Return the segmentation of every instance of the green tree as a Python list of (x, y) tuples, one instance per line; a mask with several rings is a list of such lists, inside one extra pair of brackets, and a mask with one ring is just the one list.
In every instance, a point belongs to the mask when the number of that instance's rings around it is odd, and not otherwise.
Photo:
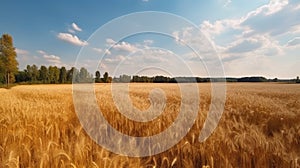
[(39, 71), (37, 66), (36, 65), (32, 65), (31, 69), (32, 71), (32, 80), (33, 82), (37, 82), (39, 78)]
[(104, 83), (108, 83), (108, 76), (109, 78), (108, 72), (105, 72), (103, 76), (103, 81)]
[(37, 66), (35, 65), (29, 66), (31, 65), (27, 65), (26, 70), (27, 77), (29, 81), (33, 83), (36, 82), (37, 82), (37, 81), (39, 77), (39, 71)]
[(27, 65), (26, 68), (25, 73), (26, 71), (27, 80), (32, 81), (32, 70), (30, 65)]
[(59, 79), (60, 83), (63, 83), (61, 84), (66, 83), (67, 79), (67, 71), (65, 67), (61, 67), (60, 72), (60, 77)]
[(45, 84), (46, 83), (48, 83), (48, 71), (47, 67), (42, 65), (39, 70), (39, 76), (40, 74), (39, 79), (40, 80)]
[(13, 45), (13, 38), (8, 34), (3, 34), (1, 38), (0, 39), (0, 67), (1, 65), (0, 72), (1, 70), (0, 76), (1, 74), (3, 79), (4, 78), (8, 88), (9, 84), (14, 82), (15, 80), (15, 75), (18, 71), (18, 63), (16, 59), (17, 55), (15, 51), (15, 49)]
[(54, 66), (54, 82), (55, 84), (59, 83), (60, 71), (60, 69), (56, 66)]
[(4, 58), (2, 55), (1, 49), (0, 51), (0, 84), (5, 83), (5, 77), (4, 79), (5, 75), (5, 71)]
[[(70, 83), (75, 82), (79, 82), (79, 74), (78, 70), (74, 67), (72, 67), (67, 73), (67, 81)], [(73, 80), (74, 78), (74, 82)]]
[(55, 66), (53, 67), (54, 66), (49, 66), (48, 70), (49, 80), (50, 83), (53, 84), (59, 83), (60, 70)]
[(19, 71), (15, 76), (16, 81), (17, 83), (24, 82), (28, 81), (27, 74), (25, 71)]
[(96, 83), (100, 83), (101, 81), (101, 76), (100, 71), (96, 71), (95, 76), (95, 81)]
[(89, 74), (88, 73), (87, 68), (86, 70), (83, 66), (80, 70), (79, 74), (80, 82), (87, 82)]

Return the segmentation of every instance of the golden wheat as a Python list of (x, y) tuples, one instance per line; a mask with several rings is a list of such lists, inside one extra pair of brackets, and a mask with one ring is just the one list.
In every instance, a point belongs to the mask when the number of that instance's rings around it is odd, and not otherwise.
[[(84, 131), (78, 120), (74, 109), (71, 85), (40, 85), (18, 86), (8, 90), (0, 88), (0, 167), (140, 167), (295, 167), (299, 167), (300, 149), (300, 85), (267, 83), (262, 84), (236, 83), (229, 83), (227, 87), (227, 100), (223, 115), (217, 128), (210, 138), (203, 143), (197, 141), (199, 134), (208, 112), (211, 101), (210, 84), (199, 84), (200, 101), (198, 117), (194, 125), (185, 138), (172, 148), (158, 155), (140, 158), (134, 158), (118, 155), (110, 152), (96, 144)], [(166, 93), (166, 107), (160, 116), (148, 122), (135, 122), (124, 117), (115, 106), (109, 84), (97, 84), (95, 90), (100, 109), (105, 117), (114, 128), (125, 134), (133, 136), (148, 136), (156, 134), (168, 128), (176, 118), (179, 113), (181, 97), (179, 87), (175, 84), (130, 84), (129, 95), (134, 106), (142, 111), (149, 108), (152, 100), (148, 98), (150, 91), (154, 88), (160, 88)], [(120, 146), (120, 150), (128, 150), (128, 147)], [(157, 144), (154, 148), (160, 148), (161, 144)], [(103, 127), (98, 129), (108, 129)]]

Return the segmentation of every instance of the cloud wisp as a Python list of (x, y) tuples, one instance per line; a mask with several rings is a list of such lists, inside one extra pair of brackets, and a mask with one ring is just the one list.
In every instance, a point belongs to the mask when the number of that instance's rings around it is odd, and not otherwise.
[(88, 45), (88, 42), (80, 39), (75, 35), (74, 35), (67, 33), (59, 33), (57, 36), (57, 38), (61, 40), (77, 46), (84, 46)]
[(62, 64), (61, 59), (60, 57), (52, 54), (49, 54), (42, 50), (38, 50), (37, 53), (39, 53), (46, 61), (47, 62), (50, 64), (53, 64), (59, 66)]
[(74, 30), (77, 31), (81, 32), (82, 30), (77, 24), (73, 22), (71, 25)]

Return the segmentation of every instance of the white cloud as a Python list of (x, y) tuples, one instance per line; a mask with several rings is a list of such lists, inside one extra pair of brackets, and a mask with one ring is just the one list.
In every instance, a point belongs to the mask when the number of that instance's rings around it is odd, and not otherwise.
[(232, 0), (227, 0), (224, 5), (224, 7), (228, 7), (232, 2)]
[(247, 38), (255, 35), (268, 34), (272, 37), (283, 34), (287, 33), (291, 33), (300, 30), (296, 28), (300, 26), (300, 10), (294, 10), (299, 6), (300, 6), (299, 2), (294, 1), (282, 0), (272, 0), (267, 4), (262, 6), (250, 12), (243, 17), (235, 19), (228, 19), (218, 20), (212, 23), (208, 21), (204, 21), (200, 26), (201, 31), (211, 39), (214, 39), (217, 35), (222, 35), (227, 32), (225, 31), (232, 30), (231, 32), (237, 32), (242, 31), (242, 35)]
[(148, 46), (153, 44), (155, 42), (152, 40), (144, 40), (144, 45)]
[(168, 58), (170, 58), (175, 55), (172, 51), (158, 48), (150, 48), (148, 49), (142, 49), (140, 50), (132, 56), (132, 60), (130, 61), (139, 60), (135, 63), (138, 64), (142, 64), (140, 63), (147, 64), (152, 64), (169, 63), (167, 62), (171, 63), (173, 61)]
[(76, 33), (75, 30), (74, 30), (70, 28), (68, 30), (69, 33), (74, 34)]
[(71, 26), (72, 26), (72, 28), (76, 31), (82, 31), (82, 30), (77, 24), (73, 22)]
[(67, 33), (59, 33), (57, 36), (57, 38), (63, 41), (70, 43), (74, 45), (80, 46), (84, 46), (88, 45), (88, 42), (86, 41), (81, 40), (75, 35), (74, 35)]
[(28, 55), (29, 52), (25, 50), (17, 48), (15, 50), (18, 56), (19, 55)]
[(191, 27), (188, 27), (184, 28), (180, 31), (174, 31), (172, 34), (176, 41), (179, 45), (184, 46), (188, 45), (188, 47), (190, 47), (194, 49), (198, 52), (202, 54), (215, 54), (215, 49), (214, 42), (203, 33), (204, 32), (200, 30), (197, 28)]
[(235, 32), (246, 31), (246, 28), (242, 28), (240, 25), (240, 19), (226, 19), (222, 20), (218, 20), (213, 23), (209, 22), (210, 21), (205, 21), (200, 25), (200, 29), (202, 33), (206, 35), (206, 37), (210, 39), (210, 40), (214, 40), (216, 36), (221, 35), (224, 33), (230, 32)]
[(133, 45), (132, 45), (129, 43), (123, 41), (119, 43), (118, 43), (113, 46), (113, 48), (119, 51), (121, 51), (134, 52), (138, 49)]
[[(284, 46), (280, 45), (279, 39), (277, 39), (278, 36), (287, 34), (296, 35), (300, 33), (300, 10), (294, 10), (300, 5), (299, 2), (289, 0), (271, 0), (268, 4), (264, 5), (249, 13), (243, 17), (235, 19), (228, 19), (218, 20), (212, 23), (208, 21), (204, 21), (200, 26), (201, 31), (209, 38), (222, 57), (227, 60), (233, 60), (255, 54), (262, 56), (277, 56), (285, 54)], [(292, 45), (298, 42), (296, 39), (290, 42), (286, 46)]]
[(34, 64), (38, 64), (39, 60), (38, 57), (34, 56), (33, 57), (29, 51), (17, 48), (15, 50), (17, 54), (17, 58), (16, 58), (19, 63), (19, 67), (20, 69), (24, 68), (28, 65)]
[(288, 6), (289, 1), (287, 0), (271, 0), (268, 6), (267, 7), (268, 10), (267, 11), (266, 15), (268, 15), (278, 12), (283, 9), (287, 4)]
[(249, 36), (253, 35), (254, 34), (266, 33), (275, 36), (284, 34), (293, 30), (294, 27), (300, 24), (300, 10), (294, 10), (295, 6), (299, 5), (299, 2), (294, 1), (282, 0), (271, 0), (268, 4), (261, 7), (260, 7), (254, 11), (248, 13), (246, 17), (242, 18), (241, 26), (246, 27), (253, 31), (249, 32)]
[(279, 56), (284, 54), (284, 51), (282, 46), (280, 46), (279, 42), (266, 35), (261, 35), (263, 36), (255, 36), (248, 38), (244, 38), (240, 37), (240, 38), (229, 45), (225, 47), (224, 47), (222, 51), (220, 51), (222, 58), (228, 61), (235, 59), (243, 58), (249, 56), (253, 55), (262, 56)]
[[(54, 65), (59, 67), (64, 66), (67, 68), (70, 68), (75, 64), (73, 63), (66, 64), (62, 62), (60, 57), (52, 54), (50, 54), (42, 50), (37, 50), (35, 54), (31, 53), (28, 51), (21, 49), (16, 49), (17, 55), (18, 53), (17, 59), (19, 63), (19, 68), (21, 69), (26, 68), (27, 65), (32, 65), (34, 64), (38, 66), (45, 65), (47, 66)], [(39, 56), (35, 55), (37, 52)]]
[(42, 50), (38, 50), (37, 53), (44, 55), (46, 55), (46, 52)]
[(61, 62), (61, 61), (60, 57), (53, 55), (45, 55), (43, 56), (49, 63), (60, 64)]
[(255, 10), (248, 13), (243, 19), (244, 20), (246, 20), (253, 17), (258, 16), (265, 16), (275, 14), (275, 13), (280, 11), (281, 10), (287, 5), (288, 5), (288, 0), (269, 0), (271, 1), (267, 4), (260, 7)]
[(286, 45), (287, 47), (291, 47), (295, 46), (300, 45), (300, 37), (296, 37), (288, 41)]
[(107, 48), (105, 51), (105, 54), (110, 55), (112, 54), (111, 51), (110, 52)]
[[(135, 52), (138, 48), (137, 46), (124, 41), (118, 42), (117, 42), (110, 38), (107, 38), (106, 41), (106, 46), (110, 48), (111, 47), (113, 49), (117, 51), (130, 52)], [(107, 53), (109, 53), (108, 51)]]
[(113, 39), (109, 38), (105, 40), (107, 41), (106, 42), (108, 46), (114, 45), (116, 43)]
[(141, 0), (144, 2), (149, 2), (149, 0)]
[(58, 56), (51, 54), (49, 54), (42, 50), (38, 50), (37, 53), (41, 54), (44, 59), (50, 64), (54, 64), (54, 65), (58, 66), (62, 65), (61, 58)]
[(119, 55), (114, 58), (106, 58), (103, 60), (107, 63), (118, 63), (125, 60), (126, 58), (126, 57), (122, 55)]
[(100, 54), (104, 53), (102, 52), (104, 51), (100, 48), (93, 48), (93, 50)]

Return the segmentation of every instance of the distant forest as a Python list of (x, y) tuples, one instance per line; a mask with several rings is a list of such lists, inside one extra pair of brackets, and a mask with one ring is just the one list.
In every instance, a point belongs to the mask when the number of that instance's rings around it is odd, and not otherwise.
[(98, 83), (112, 83), (110, 82), (119, 83), (127, 83), (131, 82), (140, 83), (190, 83), (221, 82), (288, 82), (292, 83), (299, 82), (298, 76), (297, 79), (283, 80), (275, 78), (276, 79), (269, 79), (260, 76), (256, 77), (229, 78), (212, 78), (190, 77), (175, 77), (155, 76), (151, 77), (145, 76), (138, 76), (136, 75), (132, 76), (124, 74), (117, 77), (110, 77), (107, 71), (101, 76), (100, 71), (96, 71), (94, 75), (89, 73), (87, 69), (83, 67), (79, 70), (73, 67), (68, 70), (65, 67), (49, 66), (50, 67), (42, 66), (39, 68), (35, 65), (27, 65), (26, 69), (22, 71), (18, 71), (15, 75), (15, 82), (23, 84), (59, 84), (72, 83), (73, 78), (75, 83), (89, 83), (93, 82)]
[(22, 70), (18, 70), (18, 63), (16, 59), (17, 55), (15, 51), (15, 47), (13, 45), (13, 38), (8, 34), (3, 34), (0, 39), (0, 85), (6, 84), (8, 88), (10, 83), (27, 84), (62, 84), (75, 82), (76, 83), (89, 83), (93, 82), (100, 83), (108, 83), (115, 82), (126, 83), (130, 82), (147, 83), (188, 83), (195, 82), (199, 83), (206, 82), (269, 82), (281, 82), (300, 83), (299, 76), (295, 79), (286, 80), (274, 79), (267, 79), (264, 77), (254, 77), (232, 78), (212, 78), (190, 77), (174, 77), (156, 76), (152, 77), (144, 76), (136, 76), (122, 75), (118, 77), (113, 78), (109, 76), (108, 72), (105, 72), (102, 77), (100, 72), (96, 70), (95, 74), (91, 74), (87, 69), (83, 67), (79, 69), (77, 69), (74, 67), (68, 70), (64, 67), (50, 66), (47, 67), (43, 65), (39, 67), (35, 65), (27, 65), (26, 69)]

